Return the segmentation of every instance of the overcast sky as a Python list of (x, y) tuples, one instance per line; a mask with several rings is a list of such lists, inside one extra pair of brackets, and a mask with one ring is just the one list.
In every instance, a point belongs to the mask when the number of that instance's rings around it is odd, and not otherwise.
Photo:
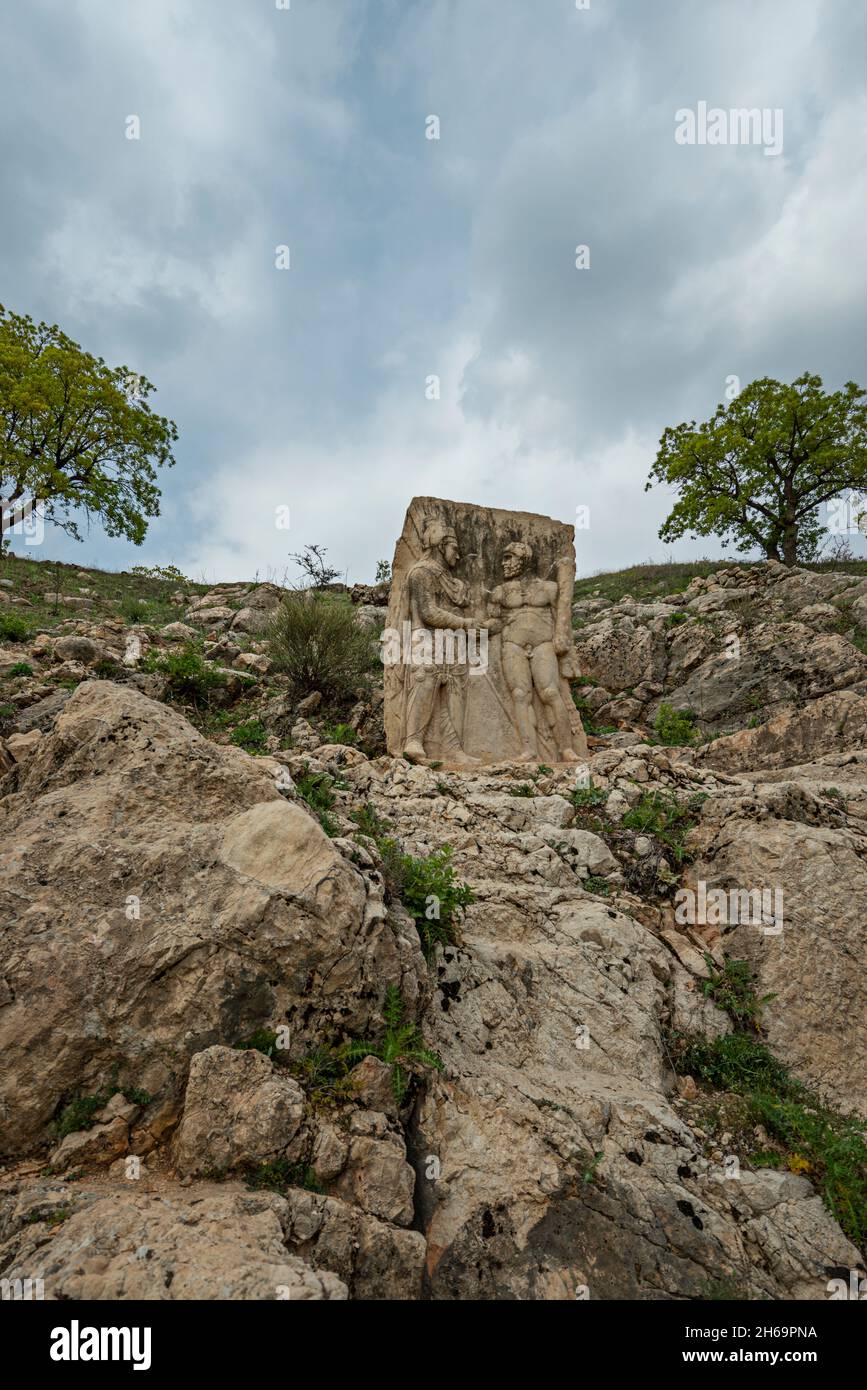
[[(141, 549), (105, 538), (95, 523), (81, 546), (49, 530), (41, 553), (108, 567), (174, 562), (193, 578), (282, 577), (290, 552), (317, 541), (350, 580), (371, 579), (377, 558), (390, 558), (410, 497), (425, 493), (573, 519), (589, 506), (590, 527), (577, 533), (579, 574), (646, 560), (720, 553), (716, 540), (665, 546), (657, 537), (667, 498), (642, 491), (663, 428), (712, 414), (728, 379), (820, 373), (828, 386), (867, 381), (867, 4), (862, 0), (591, 0), (583, 10), (572, 0), (290, 0), (129, 0), (30, 0), (5, 7), (0, 28), (0, 303), (60, 325), (91, 352), (144, 373), (158, 388), (153, 407), (178, 422), (177, 468), (163, 476), (163, 509)], [(709, 107), (783, 110), (783, 153), (755, 145), (677, 144), (675, 112)], [(577, 245), (590, 246), (590, 269), (575, 268)], [(289, 246), (290, 269), (277, 269), (277, 247)], [(127, 139), (130, 115), (140, 118), (140, 140)], [(279, 508), (289, 507), (290, 531), (274, 524)], [(440, 377), (440, 399), (428, 399), (430, 376)]]

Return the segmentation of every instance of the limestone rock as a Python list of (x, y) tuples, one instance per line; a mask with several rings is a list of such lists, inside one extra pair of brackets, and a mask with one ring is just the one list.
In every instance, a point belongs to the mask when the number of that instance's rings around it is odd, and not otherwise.
[[(72, 1213), (57, 1226), (27, 1220), (28, 1211), (39, 1212), (39, 1193), (4, 1215), (5, 1239), (0, 1249), (0, 1265), (9, 1279), (44, 1276), (46, 1300), (340, 1300), (348, 1297), (345, 1283), (327, 1270), (316, 1271), (286, 1249), (282, 1223), (288, 1219), (285, 1202), (278, 1195), (209, 1187), (171, 1195), (144, 1193), (129, 1182), (124, 1190), (100, 1185), (77, 1192)], [(53, 1203), (42, 1198), (47, 1211), (70, 1208), (69, 1189), (58, 1192)]]
[[(20, 1152), (48, 1133), (51, 1118), (64, 1099), (106, 1085), (118, 1054), (128, 1059), (128, 1080), (177, 1110), (191, 1056), (216, 1044), (230, 1045), (261, 1027), (287, 1022), (301, 1051), (340, 1031), (369, 1037), (388, 983), (398, 984), (413, 1008), (424, 966), (415, 932), (393, 926), (381, 908), (381, 888), (334, 849), (314, 818), (278, 790), (282, 765), (204, 740), (181, 715), (125, 686), (98, 680), (77, 687), (50, 732), (17, 772), (18, 790), (0, 802), (0, 837), (18, 849), (0, 880), (0, 914), (8, 929), (0, 942), (0, 972), (14, 998), (0, 1010), (0, 1047), (4, 1056), (0, 1095), (4, 1110), (3, 1139), (7, 1152)], [(64, 1019), (63, 1029), (45, 1029), (46, 1010)], [(368, 914), (369, 893), (379, 905)]]
[(275, 1071), (269, 1059), (262, 1052), (215, 1046), (196, 1054), (191, 1060), (182, 1117), (173, 1145), (174, 1163), (181, 1174), (199, 1173), (211, 1169), (230, 1169), (246, 1162), (262, 1162), (283, 1152), (298, 1132), (304, 1116), (304, 1095), (296, 1081)]

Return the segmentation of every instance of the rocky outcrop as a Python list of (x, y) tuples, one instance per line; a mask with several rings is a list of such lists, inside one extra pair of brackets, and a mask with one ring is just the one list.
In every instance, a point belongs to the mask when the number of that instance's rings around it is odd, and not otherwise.
[(20, 1153), (49, 1135), (52, 1118), (75, 1096), (98, 1093), (117, 1072), (120, 1083), (147, 1091), (152, 1098), (138, 1140), (144, 1148), (176, 1118), (191, 1056), (216, 1044), (228, 1045), (278, 1018), (289, 1025), (299, 1047), (348, 1031), (360, 1037), (376, 1026), (385, 988), (396, 983), (411, 1004), (418, 996), (424, 967), (417, 942), (388, 922), (380, 885), (336, 851), (314, 818), (277, 788), (287, 780), (281, 764), (207, 741), (176, 713), (126, 686), (101, 681), (81, 684), (26, 762), (7, 775), (0, 826), (8, 858), (0, 887), (0, 951), (3, 1142), (7, 1153)]

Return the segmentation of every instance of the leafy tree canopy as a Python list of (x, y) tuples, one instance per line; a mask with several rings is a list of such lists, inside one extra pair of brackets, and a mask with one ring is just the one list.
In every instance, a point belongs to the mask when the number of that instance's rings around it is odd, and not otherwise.
[(74, 512), (97, 513), (108, 536), (123, 536), (140, 545), (147, 531), (147, 519), (159, 515), (159, 490), (156, 485), (157, 467), (174, 465), (172, 446), (178, 435), (173, 421), (155, 414), (146, 402), (156, 387), (124, 366), (111, 368), (79, 347), (55, 325), (37, 324), (28, 316), (20, 316), (0, 306), (0, 495), (7, 504), (41, 500), (45, 517), (80, 540)]
[(646, 489), (659, 482), (675, 486), (680, 496), (659, 532), (661, 539), (670, 541), (687, 534), (702, 536), (716, 535), (742, 552), (758, 547), (768, 557), (789, 565), (814, 556), (823, 530), (818, 508), (848, 489), (863, 490), (867, 485), (867, 393), (851, 381), (837, 392), (825, 392), (820, 377), (804, 373), (789, 386), (766, 377), (752, 382), (731, 401), (720, 405), (711, 419), (697, 427), (694, 421), (665, 429)]

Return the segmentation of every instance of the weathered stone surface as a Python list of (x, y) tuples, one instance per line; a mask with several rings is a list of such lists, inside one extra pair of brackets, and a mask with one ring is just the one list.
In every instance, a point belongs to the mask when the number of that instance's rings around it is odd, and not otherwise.
[(751, 792), (718, 796), (706, 809), (707, 833), (702, 853), (684, 878), (688, 887), (704, 881), (708, 890), (719, 888), (740, 894), (765, 892), (770, 921), (761, 923), (758, 896), (732, 898), (722, 931), (725, 949), (733, 958), (749, 960), (756, 973), (758, 995), (773, 994), (761, 1015), (773, 1051), (838, 1107), (867, 1115), (867, 982), (864, 971), (864, 921), (867, 910), (867, 833), (844, 824), (835, 804), (819, 801), (797, 780), (764, 785), (759, 774), (750, 779)]
[[(399, 985), (412, 1008), (424, 967), (413, 928), (394, 929), (382, 907), (381, 889), (336, 851), (307, 810), (279, 794), (282, 765), (204, 740), (180, 715), (126, 687), (100, 680), (78, 686), (54, 727), (16, 774), (19, 790), (0, 802), (0, 839), (16, 851), (0, 882), (0, 971), (13, 998), (1, 1011), (3, 1145), (17, 1153), (45, 1135), (57, 1106), (76, 1094), (92, 1094), (106, 1083), (119, 1054), (129, 1069), (123, 1080), (177, 1106), (190, 1056), (215, 1044), (230, 1044), (261, 1027), (288, 1021), (300, 1051), (344, 1029), (356, 1036), (369, 1036), (389, 982)], [(46, 1017), (64, 1019), (62, 1028), (46, 1028)]]
[(282, 1227), (289, 1217), (285, 1201), (277, 1195), (208, 1187), (168, 1195), (138, 1191), (131, 1182), (124, 1190), (98, 1185), (76, 1193), (75, 1210), (59, 1225), (27, 1220), (29, 1215), (70, 1209), (69, 1188), (31, 1190), (22, 1200), (6, 1199), (1, 1219), (0, 1267), (9, 1279), (44, 1277), (46, 1300), (339, 1300), (347, 1298), (346, 1284), (328, 1270), (316, 1271), (287, 1250)]
[(533, 514), (507, 512), (430, 498), (413, 499), (395, 553), (383, 653), (385, 665), (385, 728), (389, 751), (416, 761), (434, 760), (450, 765), (507, 760), (578, 761), (586, 755), (586, 744), (567, 682), (578, 674), (571, 630), (571, 603), (575, 569), (573, 528)]
[(229, 1169), (246, 1162), (263, 1162), (281, 1154), (297, 1133), (304, 1117), (304, 1095), (298, 1083), (289, 1076), (278, 1074), (262, 1052), (215, 1046), (196, 1054), (191, 1060), (182, 1117), (173, 1145), (173, 1159), (181, 1174), (201, 1173), (213, 1169)]
[(331, 1270), (346, 1284), (353, 1300), (388, 1299), (409, 1300), (421, 1297), (425, 1255), (425, 1238), (420, 1232), (401, 1229), (383, 1222), (338, 1199), (293, 1189), (286, 1195), (289, 1212), (285, 1230), (288, 1247), (318, 1268)]

